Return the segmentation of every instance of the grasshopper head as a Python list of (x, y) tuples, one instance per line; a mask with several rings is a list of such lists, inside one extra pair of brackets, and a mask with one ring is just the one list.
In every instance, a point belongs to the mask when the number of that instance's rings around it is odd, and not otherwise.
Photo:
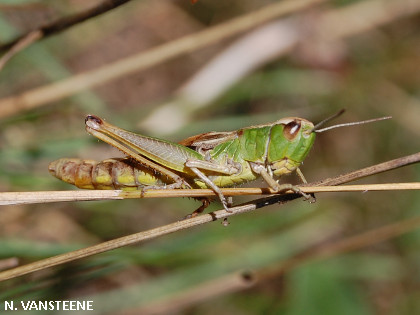
[(315, 132), (313, 132), (314, 126), (311, 122), (305, 119), (296, 117), (291, 117), (289, 118), (284, 118), (276, 122), (271, 131), (271, 135), (268, 147), (268, 152), (267, 159), (274, 174), (278, 176), (291, 172), (297, 168), (303, 161), (309, 152), (315, 140)]
[(304, 119), (295, 117), (285, 118), (278, 121), (273, 125), (269, 142), (267, 160), (274, 174), (278, 176), (289, 173), (298, 168), (309, 152), (315, 139), (315, 134), (329, 130), (342, 127), (358, 125), (389, 119), (392, 118), (389, 116), (362, 121), (346, 123), (323, 128), (321, 126), (344, 113), (344, 109), (340, 111), (322, 121), (315, 126), (310, 122)]

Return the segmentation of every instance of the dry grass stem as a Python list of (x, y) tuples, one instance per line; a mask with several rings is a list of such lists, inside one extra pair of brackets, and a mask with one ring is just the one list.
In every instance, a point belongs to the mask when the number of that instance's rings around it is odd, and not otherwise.
[(9, 116), (17, 113), (23, 110), (31, 109), (49, 102), (56, 101), (87, 89), (120, 77), (145, 69), (181, 55), (195, 50), (248, 30), (256, 26), (283, 15), (298, 11), (326, 0), (286, 0), (265, 7), (227, 22), (181, 38), (137, 54), (106, 65), (88, 72), (81, 73), (60, 81), (41, 87), (30, 90), (19, 95), (5, 98), (0, 101), (0, 118)]
[[(8, 43), (4, 44), (0, 46), (0, 52), (7, 50), (9, 50), (9, 52), (19, 46), (21, 42), (26, 42), (25, 46), (20, 48), (19, 50), (23, 49), (39, 39), (56, 34), (65, 30), (73, 26), (104, 13), (132, 0), (107, 0), (101, 2), (97, 5), (86, 10), (60, 19), (53, 22), (47, 25), (40, 27), (39, 29), (33, 30)], [(39, 34), (33, 40), (29, 41), (26, 39), (33, 36), (33, 32)]]
[[(106, 65), (93, 70), (75, 75), (70, 78), (24, 92), (18, 95), (0, 99), (0, 118), (9, 116), (24, 110), (32, 109), (50, 102), (56, 101), (93, 87), (135, 72), (146, 69), (183, 54), (191, 52), (245, 31), (281, 16), (302, 10), (326, 0), (286, 0), (265, 7), (261, 9), (207, 29), (181, 38), (137, 54)], [(404, 16), (412, 15), (420, 10), (420, 2), (411, 0), (393, 0), (389, 1), (371, 0), (342, 9), (332, 10), (324, 13), (319, 27), (314, 27), (322, 38), (332, 30), (340, 29), (340, 31), (331, 35), (330, 39), (353, 35), (388, 23)], [(354, 15), (349, 24), (342, 23), (342, 19), (348, 19), (349, 13)], [(303, 34), (301, 39), (296, 33), (296, 44), (307, 39)], [(364, 15), (364, 20), (370, 22), (360, 24), (358, 18), (360, 14)], [(364, 11), (365, 6), (376, 8), (376, 10)]]
[[(172, 295), (170, 297), (153, 301), (137, 309), (137, 312), (143, 314), (165, 314), (170, 311), (173, 312), (179, 311), (187, 307), (216, 297), (248, 289), (263, 282), (280, 276), (304, 264), (326, 259), (379, 243), (420, 228), (420, 218), (416, 217), (370, 230), (360, 234), (342, 239), (333, 241), (327, 244), (323, 241), (318, 241), (318, 245), (308, 245), (309, 249), (281, 262), (257, 270), (237, 272), (230, 273), (203, 283)], [(196, 293), (203, 292), (203, 295)]]
[[(298, 194), (292, 193), (290, 194), (285, 194), (259, 199), (231, 208), (231, 213), (224, 210), (219, 210), (209, 214), (205, 214), (195, 217), (145, 231), (123, 237), (89, 247), (56, 256), (5, 271), (0, 273), (0, 281), (12, 278), (50, 267), (65, 263), (114, 249), (152, 239), (164, 235), (213, 221), (226, 218), (230, 216), (259, 209), (274, 203), (284, 203), (302, 197)], [(391, 169), (405, 165), (414, 163), (414, 159), (420, 160), (420, 153), (393, 160), (370, 167), (363, 170), (369, 170), (370, 175), (374, 174), (374, 170), (381, 172), (387, 167)], [(337, 185), (353, 180), (358, 179), (354, 176), (349, 176), (345, 174), (331, 180)], [(359, 178), (367, 176), (367, 173), (362, 171), (350, 172), (349, 174), (358, 174)], [(405, 190), (408, 187), (412, 187), (413, 183), (400, 183)], [(363, 190), (366, 190), (367, 185), (355, 185), (362, 186)], [(392, 184), (395, 188), (400, 184)], [(302, 187), (302, 189), (306, 189), (310, 187)], [(414, 183), (416, 186), (420, 183)], [(167, 190), (163, 191), (167, 194)]]
[(42, 37), (42, 33), (39, 31), (34, 31), (29, 33), (18, 41), (0, 58), (0, 71), (1, 71), (7, 62), (15, 55)]
[(224, 210), (215, 211), (215, 212), (180, 221), (170, 224), (145, 231), (133, 234), (96, 245), (67, 253), (55, 256), (22, 266), (5, 271), (0, 272), (0, 281), (6, 280), (12, 278), (50, 267), (87, 257), (100, 253), (152, 239), (164, 235), (210, 222), (228, 217), (234, 215), (254, 210), (257, 208), (255, 204), (247, 204), (232, 208), (232, 212), (228, 212)]
[[(20, 192), (4, 192), (0, 193), (0, 205), (13, 205), (43, 203), (55, 202), (78, 201), (109, 200), (134, 199), (141, 198), (163, 198), (186, 197), (194, 198), (211, 196), (215, 196), (214, 191), (209, 189), (152, 189), (154, 190), (138, 191), (101, 190), (54, 191)], [(359, 192), (378, 191), (401, 190), (420, 190), (420, 182), (411, 182), (409, 183), (364, 184), (360, 185), (330, 186), (302, 186), (301, 190), (306, 193), (339, 192)], [(226, 196), (270, 195), (289, 193), (293, 191), (282, 192), (278, 193), (269, 188), (224, 188), (220, 190)]]
[(252, 287), (255, 284), (252, 277), (247, 277), (247, 274), (238, 272), (236, 273), (232, 273), (200, 284), (192, 287), (186, 290), (179, 291), (165, 298), (152, 301), (134, 310), (136, 314), (148, 315), (151, 314), (157, 315), (158, 314), (167, 314), (182, 310), (189, 306), (196, 305), (201, 302), (210, 300), (214, 297), (220, 296)]
[(396, 169), (400, 167), (406, 166), (420, 162), (420, 152), (418, 152), (413, 154), (395, 159), (371, 166), (335, 177), (326, 179), (308, 184), (309, 185), (319, 186), (328, 185), (337, 185), (349, 182), (369, 176)]
[(319, 33), (325, 40), (334, 40), (358, 34), (381, 26), (394, 21), (401, 17), (406, 16), (415, 15), (420, 9), (420, 1), (414, 0), (393, 1), (373, 0), (368, 1), (359, 1), (352, 5), (331, 11), (323, 15), (318, 26), (323, 32)]
[(256, 273), (256, 278), (260, 280), (268, 279), (274, 276), (278, 276), (287, 272), (303, 263), (325, 259), (379, 243), (417, 229), (420, 227), (420, 217), (415, 217), (370, 230), (344, 239), (316, 246), (289, 259), (283, 262), (279, 265)]
[[(190, 189), (186, 190), (176, 189), (161, 189), (151, 190), (143, 191), (96, 190), (60, 191), (18, 192), (6, 192), (0, 193), (0, 205), (10, 205), (53, 202), (74, 201), (101, 200), (114, 200), (134, 198), (155, 198), (178, 197), (199, 197), (214, 196), (214, 192), (209, 189)], [(419, 183), (401, 183), (350, 185), (339, 187), (332, 187), (342, 184), (376, 174), (419, 162), (420, 160), (420, 152), (411, 155), (399, 158), (378, 164), (332, 178), (300, 186), (303, 192), (309, 193), (330, 192), (368, 191), (389, 190), (408, 190), (419, 189)], [(227, 196), (248, 195), (262, 195), (275, 194), (275, 192), (267, 188), (222, 188), (223, 194)]]

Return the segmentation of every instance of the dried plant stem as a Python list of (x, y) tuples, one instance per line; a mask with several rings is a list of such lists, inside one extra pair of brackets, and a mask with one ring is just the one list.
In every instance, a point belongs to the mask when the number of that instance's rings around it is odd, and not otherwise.
[(162, 62), (211, 44), (248, 30), (263, 23), (286, 14), (289, 14), (327, 0), (285, 0), (265, 7), (261, 9), (207, 29), (175, 40), (144, 52), (134, 55), (106, 65), (88, 72), (78, 74), (66, 79), (41, 87), (30, 90), (19, 95), (5, 98), (0, 101), (0, 118), (9, 116), (17, 113), (22, 110), (31, 109), (49, 102), (56, 101), (87, 89), (134, 72), (142, 70), (158, 64)]
[[(8, 43), (4, 44), (0, 46), (0, 52), (7, 50), (11, 51), (16, 50), (16, 48), (20, 46), (22, 42), (26, 42), (28, 38), (33, 36), (32, 33), (38, 33), (37, 38), (27, 43), (25, 47), (40, 39), (49, 36), (56, 34), (69, 28), (73, 26), (81, 23), (89, 19), (97, 16), (115, 8), (128, 2), (132, 0), (104, 0), (97, 5), (86, 10), (60, 19), (48, 24), (41, 27), (39, 29), (33, 30)], [(22, 48), (14, 52), (15, 53), (24, 48), (24, 47), (20, 47)]]
[(316, 182), (309, 184), (314, 186), (331, 185), (337, 185), (359, 179), (369, 176), (398, 168), (404, 166), (420, 162), (420, 152), (388, 161), (368, 167), (332, 178), (329, 178)]
[[(231, 212), (220, 210), (209, 214), (205, 214), (195, 217), (145, 231), (123, 237), (96, 245), (71, 252), (49, 258), (5, 271), (0, 273), (0, 281), (12, 278), (36, 271), (100, 253), (110, 250), (137, 243), (188, 228), (242, 213), (252, 211), (269, 205), (275, 203), (285, 203), (294, 199), (301, 197), (300, 195), (293, 193), (291, 194), (285, 194), (256, 200), (231, 208)], [(414, 163), (420, 159), (420, 153), (386, 162), (362, 170), (368, 170), (370, 175), (379, 172), (385, 171), (387, 167), (391, 169), (405, 165)], [(356, 179), (356, 176), (345, 174), (331, 179), (336, 185)], [(367, 176), (367, 171), (360, 170), (349, 174), (358, 174), (359, 178)], [(301, 187), (305, 189), (309, 187)], [(409, 186), (413, 184), (408, 183)], [(367, 185), (360, 185), (365, 187)]]
[[(154, 190), (138, 191), (104, 190), (54, 191), (22, 192), (6, 192), (0, 193), (0, 205), (10, 205), (29, 204), (54, 202), (77, 201), (110, 200), (132, 199), (143, 198), (164, 198), (185, 197), (194, 198), (211, 196), (215, 196), (214, 191), (209, 189), (152, 189)], [(409, 183), (364, 184), (360, 185), (330, 186), (302, 186), (301, 190), (306, 193), (337, 192), (357, 192), (378, 191), (401, 190), (420, 190), (420, 182), (411, 182)], [(291, 191), (278, 193), (269, 188), (224, 188), (220, 190), (226, 196), (269, 195), (282, 194), (287, 193), (292, 194)]]
[(245, 273), (236, 272), (214, 279), (205, 282), (195, 286), (179, 291), (173, 293), (164, 298), (151, 301), (145, 305), (135, 309), (136, 314), (148, 315), (155, 314), (153, 315), (175, 313), (184, 309), (190, 306), (196, 305), (201, 302), (210, 300), (214, 297), (221, 296), (242, 290), (252, 287), (255, 283), (252, 278), (248, 278)]
[(263, 280), (278, 276), (287, 272), (295, 267), (307, 262), (324, 259), (341, 254), (352, 251), (384, 241), (414, 230), (420, 227), (420, 217), (415, 217), (370, 230), (341, 240), (326, 244), (321, 244), (299, 254), (283, 262), (279, 265), (256, 273), (256, 278)]
[[(191, 52), (253, 28), (283, 15), (299, 11), (327, 0), (285, 0), (267, 6), (261, 9), (207, 29), (181, 38), (93, 70), (75, 75), (70, 78), (24, 92), (18, 95), (0, 99), (0, 118), (5, 117), (61, 99), (82, 91), (121, 77), (153, 66), (186, 53)], [(420, 10), (420, 2), (411, 0), (369, 0), (360, 4), (350, 5), (346, 8), (327, 11), (320, 20), (319, 27), (313, 27), (323, 38), (333, 40), (360, 33), (390, 22), (402, 17), (414, 14)], [(295, 40), (296, 44), (307, 39), (304, 35), (300, 36), (297, 31)], [(370, 22), (368, 23), (360, 23), (361, 20)], [(358, 18), (363, 13), (364, 19)]]
[[(53, 191), (25, 192), (6, 192), (0, 193), (0, 205), (10, 205), (53, 202), (74, 201), (101, 200), (115, 200), (133, 198), (155, 198), (178, 197), (199, 197), (214, 196), (214, 192), (209, 189), (191, 189), (185, 190), (177, 189), (173, 190), (165, 189), (156, 190), (136, 191), (104, 190)], [(398, 183), (342, 186), (338, 187), (332, 187), (358, 179), (412, 164), (420, 161), (420, 152), (414, 154), (392, 160), (328, 179), (300, 186), (303, 192), (309, 193), (328, 192), (362, 191), (393, 190), (400, 190), (419, 189), (419, 183)], [(225, 196), (275, 194), (275, 192), (267, 188), (226, 188), (221, 190)]]
[(263, 282), (280, 276), (306, 263), (326, 259), (379, 243), (420, 228), (420, 216), (377, 228), (375, 228), (363, 233), (327, 243), (323, 240), (316, 245), (311, 245), (309, 249), (281, 262), (257, 270), (249, 271), (233, 272), (210, 280), (176, 293), (168, 297), (153, 301), (135, 310), (140, 314), (164, 314), (179, 311), (187, 307), (212, 298), (248, 289)]
[(201, 215), (193, 218), (180, 221), (160, 227), (119, 238), (92, 246), (42, 260), (19, 267), (8, 270), (0, 273), (0, 281), (12, 278), (43, 269), (100, 253), (114, 249), (144, 241), (185, 229), (227, 217), (236, 214), (247, 212), (256, 209), (257, 206), (249, 204), (232, 208), (232, 214), (223, 210), (216, 211), (210, 214)]
[(0, 52), (7, 50), (0, 59), (0, 71), (11, 58), (21, 51), (35, 42), (45, 37), (50, 36), (92, 18), (117, 7), (131, 0), (106, 0), (94, 7), (82, 12), (63, 18), (43, 26), (38, 29), (31, 31), (8, 43), (0, 46)]
[(391, 22), (403, 16), (408, 16), (416, 14), (420, 9), (420, 2), (416, 0), (398, 0), (394, 1), (374, 0), (368, 1), (358, 1), (352, 5), (346, 6), (324, 14), (318, 26), (323, 32), (319, 34), (326, 40), (334, 40), (350, 36), (376, 28), (380, 26)]
[(38, 31), (34, 31), (29, 33), (18, 41), (17, 41), (15, 45), (3, 55), (0, 59), (0, 71), (2, 70), (5, 65), (13, 56), (33, 43), (38, 40), (42, 37), (42, 32)]

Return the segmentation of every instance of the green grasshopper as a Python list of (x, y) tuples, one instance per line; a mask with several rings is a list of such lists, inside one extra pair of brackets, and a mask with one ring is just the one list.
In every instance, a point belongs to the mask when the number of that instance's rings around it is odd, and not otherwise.
[(391, 118), (386, 117), (353, 123), (342, 124), (320, 129), (325, 122), (342, 114), (344, 110), (316, 125), (305, 119), (296, 117), (283, 118), (272, 123), (252, 126), (229, 132), (210, 132), (193, 136), (176, 143), (133, 133), (115, 126), (96, 116), (90, 115), (85, 118), (87, 132), (122, 151), (128, 157), (124, 159), (111, 159), (100, 162), (77, 159), (60, 159), (51, 163), (49, 167), (50, 173), (60, 179), (81, 188), (94, 189), (121, 189), (128, 190), (148, 188), (210, 188), (216, 193), (225, 209), (229, 211), (226, 199), (219, 188), (239, 185), (260, 177), (275, 191), (283, 191), (290, 190), (307, 198), (311, 198), (297, 187), (289, 184), (280, 184), (274, 179), (295, 171), (306, 182), (299, 168), (313, 145), (316, 133), (339, 127), (366, 123)]

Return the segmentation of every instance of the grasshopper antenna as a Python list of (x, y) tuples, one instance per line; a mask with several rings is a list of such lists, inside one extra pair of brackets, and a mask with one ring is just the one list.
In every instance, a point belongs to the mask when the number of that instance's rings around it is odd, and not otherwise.
[(314, 127), (311, 131), (311, 132), (315, 131), (318, 132), (319, 128), (319, 127), (323, 126), (323, 125), (331, 120), (332, 120), (342, 115), (345, 111), (345, 109), (341, 109), (340, 111), (329, 117), (328, 117), (317, 124)]
[(378, 121), (390, 119), (392, 118), (392, 116), (388, 116), (361, 121), (339, 124), (328, 127), (327, 127), (320, 129), (319, 128), (327, 122), (338, 117), (344, 113), (345, 112), (344, 108), (337, 113), (325, 119), (319, 123), (315, 125), (311, 132), (314, 132), (319, 133), (333, 129), (338, 128), (357, 125), (365, 124)]

